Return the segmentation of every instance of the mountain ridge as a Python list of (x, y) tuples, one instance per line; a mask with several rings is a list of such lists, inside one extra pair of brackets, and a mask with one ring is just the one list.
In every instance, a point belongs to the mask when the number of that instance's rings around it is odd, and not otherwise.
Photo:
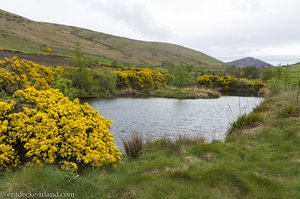
[(261, 60), (257, 59), (253, 57), (247, 57), (243, 58), (229, 62), (227, 62), (227, 64), (232, 65), (239, 67), (253, 66), (258, 67), (263, 67), (272, 66), (272, 65), (268, 63)]

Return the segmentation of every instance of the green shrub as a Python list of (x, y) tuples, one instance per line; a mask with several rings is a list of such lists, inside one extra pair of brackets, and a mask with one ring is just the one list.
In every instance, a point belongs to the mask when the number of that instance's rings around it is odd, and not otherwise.
[(196, 79), (194, 74), (193, 71), (193, 67), (188, 65), (176, 65), (178, 66), (174, 66), (169, 69), (167, 75), (167, 81), (168, 85), (170, 85), (178, 87), (185, 87), (193, 85), (196, 83)]
[(266, 81), (269, 88), (272, 94), (277, 94), (283, 91), (290, 90), (295, 90), (299, 88), (299, 72), (297, 71), (293, 71), (293, 68), (287, 67), (274, 67), (267, 69), (263, 74), (263, 79)]
[(99, 88), (99, 90), (98, 92), (100, 97), (112, 97), (115, 92), (116, 87), (117, 77), (111, 70), (105, 69), (101, 69), (103, 70), (96, 70), (98, 71), (96, 74), (95, 79)]
[(69, 97), (71, 100), (75, 99), (76, 96), (78, 92), (72, 85), (73, 85), (73, 83), (71, 79), (63, 77), (55, 71), (54, 74), (54, 79), (52, 83), (51, 82), (51, 86), (60, 90), (64, 95)]
[(73, 84), (73, 86), (78, 92), (77, 96), (80, 97), (111, 97), (114, 95), (115, 91), (117, 78), (115, 74), (110, 70), (102, 68), (100, 69), (96, 69), (84, 68), (80, 70), (80, 68), (75, 68), (70, 67), (66, 68), (67, 72), (66, 73), (67, 77), (72, 80)]

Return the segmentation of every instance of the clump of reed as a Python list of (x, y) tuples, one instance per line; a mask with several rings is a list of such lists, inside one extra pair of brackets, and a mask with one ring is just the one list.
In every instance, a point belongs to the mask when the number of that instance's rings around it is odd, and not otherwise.
[(122, 138), (122, 142), (126, 155), (130, 158), (135, 159), (139, 157), (142, 151), (143, 145), (144, 147), (143, 137), (140, 133), (136, 132), (134, 132), (126, 139)]

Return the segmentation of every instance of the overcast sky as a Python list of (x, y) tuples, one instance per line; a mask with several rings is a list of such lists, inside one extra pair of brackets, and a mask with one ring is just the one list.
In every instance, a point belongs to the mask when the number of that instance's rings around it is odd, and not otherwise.
[(252, 56), (263, 60), (275, 65), (282, 64), (300, 62), (300, 0), (294, 0), (53, 0), (49, 1), (35, 0), (0, 0), (0, 8), (4, 10), (18, 14), (33, 20), (78, 26), (106, 33), (135, 39), (168, 42), (185, 46), (205, 53), (223, 61), (230, 61), (248, 56)]

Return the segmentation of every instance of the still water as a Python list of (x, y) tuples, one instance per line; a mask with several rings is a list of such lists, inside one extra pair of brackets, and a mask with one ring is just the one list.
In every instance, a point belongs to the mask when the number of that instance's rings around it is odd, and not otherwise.
[(118, 147), (122, 148), (121, 140), (129, 135), (133, 132), (137, 132), (142, 133), (145, 139), (157, 139), (163, 136), (174, 138), (179, 135), (186, 136), (195, 136), (204, 138), (208, 142), (215, 140), (225, 141), (226, 136), (226, 132), (230, 125), (239, 115), (250, 112), (262, 101), (262, 98), (252, 97), (223, 96), (217, 99), (199, 99), (183, 100), (163, 98), (126, 98), (104, 99), (96, 99), (87, 101), (106, 118), (114, 122), (110, 131), (114, 135), (115, 143)]

